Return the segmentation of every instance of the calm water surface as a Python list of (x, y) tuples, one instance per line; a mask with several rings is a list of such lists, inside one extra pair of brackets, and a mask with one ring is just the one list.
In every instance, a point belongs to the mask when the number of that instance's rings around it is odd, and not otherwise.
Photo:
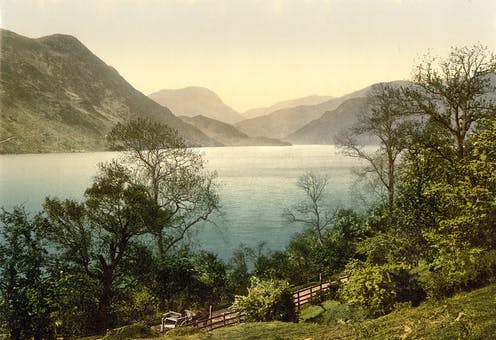
[[(284, 248), (293, 234), (301, 230), (302, 226), (287, 223), (281, 215), (285, 207), (290, 207), (303, 198), (302, 191), (295, 186), (298, 177), (306, 171), (312, 171), (327, 175), (329, 179), (327, 201), (328, 207), (347, 206), (351, 204), (350, 188), (354, 178), (350, 170), (359, 164), (356, 160), (343, 156), (332, 146), (293, 146), (289, 147), (241, 147), (201, 148), (209, 170), (217, 171), (220, 197), (222, 206), (221, 213), (213, 217), (215, 225), (207, 223), (200, 226), (192, 237), (193, 244), (198, 248), (215, 252), (226, 260), (240, 243), (250, 246), (254, 246), (265, 241), (267, 248), (275, 250)], [(8, 209), (21, 202), (31, 212), (39, 211), (45, 196), (56, 196), (62, 198), (81, 199), (83, 192), (90, 184), (97, 170), (97, 164), (118, 157), (119, 153), (105, 152), (93, 153), (10, 155), (0, 155), (0, 205)]]

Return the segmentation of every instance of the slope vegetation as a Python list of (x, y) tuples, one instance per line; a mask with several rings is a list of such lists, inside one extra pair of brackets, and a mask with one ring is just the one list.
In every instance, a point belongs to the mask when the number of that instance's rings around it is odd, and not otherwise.
[(418, 339), (493, 339), (496, 332), (496, 284), (467, 293), (463, 293), (442, 301), (429, 301), (422, 304), (418, 307), (402, 307), (385, 316), (375, 319), (360, 321), (354, 321), (342, 319), (335, 315), (331, 315), (333, 311), (329, 309), (311, 323), (284, 323), (280, 322), (260, 323), (247, 323), (215, 330), (209, 333), (198, 333), (186, 336), (178, 336), (171, 334), (165, 339), (296, 339)]

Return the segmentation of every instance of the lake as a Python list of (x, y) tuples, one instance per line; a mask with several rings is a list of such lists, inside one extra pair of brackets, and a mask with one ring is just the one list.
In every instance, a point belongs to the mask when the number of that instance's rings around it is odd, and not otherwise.
[[(264, 241), (268, 250), (279, 250), (284, 248), (294, 233), (302, 230), (302, 225), (288, 224), (282, 216), (283, 211), (304, 198), (302, 191), (296, 185), (297, 178), (308, 170), (328, 176), (329, 182), (327, 189), (326, 204), (329, 208), (350, 206), (352, 201), (351, 187), (354, 180), (351, 169), (361, 164), (358, 160), (341, 155), (334, 146), (325, 145), (311, 146), (306, 145), (285, 147), (233, 147), (203, 148), (199, 149), (206, 161), (207, 169), (218, 172), (219, 194), (222, 206), (221, 213), (211, 218), (215, 224), (205, 223), (199, 226), (191, 237), (194, 246), (198, 249), (205, 249), (215, 253), (227, 260), (240, 243), (253, 247)], [(118, 157), (119, 153), (109, 152), (89, 153), (0, 155), (0, 205), (8, 209), (21, 202), (31, 212), (39, 211), (45, 196), (80, 199), (84, 191), (90, 184), (97, 170), (97, 164)]]

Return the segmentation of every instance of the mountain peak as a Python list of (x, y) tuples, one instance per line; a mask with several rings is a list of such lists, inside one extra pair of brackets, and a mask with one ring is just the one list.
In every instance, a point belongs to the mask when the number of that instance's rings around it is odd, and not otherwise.
[(185, 88), (175, 89), (163, 89), (149, 95), (149, 97), (158, 103), (171, 109), (174, 114), (181, 116), (193, 117), (200, 115), (228, 123), (232, 123), (237, 122), (243, 119), (241, 115), (230, 107), (225, 104), (217, 94), (208, 88), (196, 86), (190, 86)]

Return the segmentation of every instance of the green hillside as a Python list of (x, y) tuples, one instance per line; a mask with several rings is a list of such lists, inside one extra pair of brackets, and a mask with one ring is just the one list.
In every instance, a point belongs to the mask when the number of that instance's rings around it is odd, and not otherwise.
[(329, 309), (314, 318), (314, 322), (286, 323), (279, 322), (261, 323), (248, 323), (216, 330), (209, 333), (198, 333), (187, 336), (179, 336), (169, 335), (164, 339), (292, 339), (420, 339), (494, 339), (496, 332), (496, 284), (467, 293), (463, 293), (442, 301), (429, 301), (422, 304), (418, 307), (406, 307), (400, 308), (385, 316), (375, 319), (358, 322), (354, 322), (340, 319), (335, 307)]

